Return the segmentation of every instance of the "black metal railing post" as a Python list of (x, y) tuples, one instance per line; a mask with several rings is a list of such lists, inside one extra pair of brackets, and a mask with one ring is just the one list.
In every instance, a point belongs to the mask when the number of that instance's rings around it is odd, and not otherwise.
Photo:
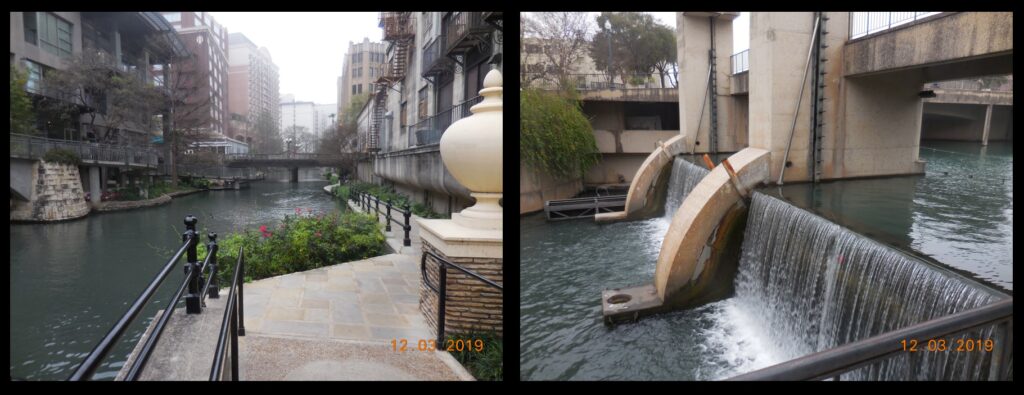
[(207, 250), (210, 255), (210, 266), (211, 264), (210, 276), (207, 296), (214, 299), (219, 299), (219, 294), (217, 264), (217, 253), (219, 248), (216, 240), (217, 234), (211, 231), (208, 235), (209, 242), (207, 246)]
[(194, 215), (188, 214), (184, 220), (186, 230), (182, 236), (182, 242), (189, 242), (187, 253), (187, 261), (185, 267), (185, 273), (188, 277), (188, 293), (186, 297), (186, 314), (196, 314), (201, 313), (201, 307), (199, 281), (200, 270), (197, 255), (198, 236), (196, 232), (196, 224), (198, 221)]
[(239, 267), (240, 273), (240, 277), (237, 285), (239, 290), (238, 295), (237, 307), (239, 319), (238, 330), (238, 336), (245, 336), (244, 319), (244, 289), (243, 289), (245, 278), (245, 266), (244, 253), (240, 253)]
[(410, 232), (411, 228), (410, 223), (411, 210), (410, 206), (408, 202), (406, 202), (403, 213), (404, 219), (404, 223), (403, 227), (404, 233), (403, 246), (411, 246)]
[(439, 279), (438, 288), (438, 307), (437, 330), (437, 343), (438, 347), (443, 344), (444, 339), (446, 296), (447, 269), (443, 260), (436, 260), (438, 265), (438, 275)]
[(380, 200), (379, 198), (375, 196), (374, 199), (374, 208), (376, 221), (380, 222), (380, 213), (379, 206)]
[(388, 198), (386, 204), (386, 227), (385, 231), (390, 232), (391, 230), (391, 209), (392, 205), (391, 202), (391, 198)]

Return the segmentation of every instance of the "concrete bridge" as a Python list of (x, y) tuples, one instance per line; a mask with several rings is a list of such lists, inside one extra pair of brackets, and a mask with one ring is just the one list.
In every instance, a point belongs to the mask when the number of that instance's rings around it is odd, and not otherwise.
[(255, 167), (285, 167), (291, 170), (291, 182), (298, 182), (298, 168), (303, 167), (334, 167), (353, 164), (360, 154), (324, 154), (302, 153), (283, 153), (281, 154), (229, 154), (224, 156), (224, 164), (228, 167), (232, 168)]

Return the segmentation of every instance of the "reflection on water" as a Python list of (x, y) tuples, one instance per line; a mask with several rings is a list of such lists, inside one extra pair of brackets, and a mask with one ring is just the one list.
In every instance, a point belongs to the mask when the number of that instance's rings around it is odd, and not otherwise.
[(775, 187), (765, 188), (762, 192), (783, 197), (793, 203), (885, 244), (926, 256), (987, 283), (1012, 291), (1012, 145), (1005, 143), (992, 143), (986, 148), (977, 143), (924, 141), (919, 156), (927, 162), (925, 175), (871, 179), (834, 181), (817, 184), (792, 184), (779, 188)]
[[(260, 225), (273, 225), (299, 207), (324, 211), (337, 210), (343, 206), (321, 191), (326, 182), (297, 183), (256, 182), (248, 190), (203, 192), (175, 199), (167, 205), (130, 211), (94, 214), (79, 220), (49, 224), (19, 224), (10, 226), (10, 373), (12, 377), (39, 380), (65, 380), (167, 262), (157, 251), (167, 251), (179, 247), (184, 215), (193, 214), (199, 218), (199, 228), (211, 230), (223, 235), (233, 231), (256, 228)], [(148, 306), (144, 309), (94, 377), (98, 379), (112, 379), (156, 311), (164, 306), (175, 289), (167, 284), (179, 284), (184, 279), (181, 267), (174, 269)]]

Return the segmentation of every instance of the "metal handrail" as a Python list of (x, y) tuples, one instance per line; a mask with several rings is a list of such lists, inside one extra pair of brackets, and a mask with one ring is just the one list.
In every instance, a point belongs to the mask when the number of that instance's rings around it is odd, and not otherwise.
[[(579, 74), (575, 73), (564, 75), (568, 80), (573, 83), (576, 90), (581, 91), (615, 89), (623, 90), (638, 89), (675, 89), (674, 87), (662, 86), (659, 73), (631, 73), (610, 75), (606, 73)], [(538, 85), (542, 88), (555, 88), (554, 79), (559, 77), (557, 73), (547, 72), (534, 72), (528, 71), (528, 65), (521, 74), (521, 80), (527, 83), (538, 80), (548, 83)], [(667, 76), (666, 85), (671, 82), (671, 76)], [(617, 78), (621, 82), (615, 82)]]
[[(410, 129), (416, 133), (410, 135), (410, 146), (422, 146), (435, 144), (439, 144), (441, 138), (450, 125), (455, 122), (471, 115), (471, 107), (481, 102), (483, 98), (482, 96), (476, 96), (455, 105), (448, 109), (439, 112), (412, 125)], [(415, 141), (411, 140), (415, 134)]]
[(110, 162), (122, 163), (128, 166), (133, 165), (151, 167), (157, 166), (159, 159), (159, 153), (155, 150), (129, 146), (112, 145), (80, 141), (55, 139), (19, 134), (10, 134), (10, 156), (31, 159), (40, 159), (50, 150), (59, 148), (75, 152), (84, 163)]
[[(240, 245), (238, 253), (238, 259), (233, 276), (224, 316), (220, 330), (213, 363), (211, 368), (210, 381), (218, 381), (221, 375), (223, 367), (224, 348), (229, 332), (231, 336), (231, 359), (232, 381), (239, 381), (239, 365), (238, 337), (245, 335), (244, 325), (243, 294), (244, 262), (244, 250)], [(236, 286), (238, 291), (236, 295)]]
[(82, 364), (76, 370), (68, 380), (75, 381), (82, 380), (91, 376), (99, 366), (103, 358), (107, 356), (116, 341), (121, 337), (128, 326), (141, 311), (143, 306), (155, 294), (156, 290), (167, 277), (176, 263), (191, 245), (193, 238), (187, 239), (149, 285), (129, 308), (122, 317), (99, 343), (93, 349)]
[(732, 72), (733, 75), (749, 71), (749, 49), (747, 49), (731, 56)]
[[(853, 39), (868, 36), (886, 31), (904, 24), (933, 16), (943, 12), (849, 12), (849, 23), (850, 31), (849, 38)], [(863, 18), (863, 22), (859, 21)]]
[[(447, 296), (447, 267), (452, 267), (473, 278), (489, 286), (497, 289), (503, 292), (503, 286), (472, 271), (462, 267), (444, 258), (433, 251), (425, 250), (421, 258), (421, 273), (425, 285), (431, 290), (438, 294), (437, 342), (438, 345), (442, 344), (444, 340), (445, 307)], [(438, 263), (438, 273), (439, 279), (437, 285), (431, 284), (426, 273), (426, 261), (428, 256), (433, 257)]]
[(805, 356), (752, 372), (733, 377), (727, 380), (817, 380), (831, 377), (837, 379), (843, 373), (848, 372), (879, 360), (893, 357), (904, 352), (902, 341), (910, 339), (932, 339), (951, 336), (990, 325), (999, 324), (1001, 333), (997, 334), (996, 346), (993, 351), (998, 351), (998, 355), (993, 355), (993, 365), (989, 378), (1004, 379), (1007, 371), (1007, 363), (1012, 357), (1012, 331), (1013, 299), (1009, 298), (982, 307), (938, 318), (886, 333)]
[[(410, 231), (411, 231), (410, 218), (412, 214), (410, 206), (408, 202), (405, 203), (404, 209), (394, 205), (388, 199), (385, 206), (386, 212), (385, 231), (391, 232), (391, 221), (402, 227), (404, 232), (403, 246), (411, 246)], [(380, 199), (372, 194), (360, 191), (355, 191), (349, 198), (358, 203), (364, 211), (374, 210), (376, 215), (377, 221), (380, 221)], [(404, 222), (399, 222), (398, 220), (391, 217), (391, 210), (395, 210), (402, 214), (404, 218)], [(375, 201), (375, 205), (370, 203)]]

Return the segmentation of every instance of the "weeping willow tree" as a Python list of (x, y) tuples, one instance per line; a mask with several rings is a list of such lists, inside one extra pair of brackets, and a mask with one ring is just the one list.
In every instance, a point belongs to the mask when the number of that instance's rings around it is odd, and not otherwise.
[(520, 159), (529, 169), (558, 178), (580, 178), (599, 161), (599, 153), (590, 123), (581, 111), (580, 102), (568, 95), (526, 88), (521, 94)]

